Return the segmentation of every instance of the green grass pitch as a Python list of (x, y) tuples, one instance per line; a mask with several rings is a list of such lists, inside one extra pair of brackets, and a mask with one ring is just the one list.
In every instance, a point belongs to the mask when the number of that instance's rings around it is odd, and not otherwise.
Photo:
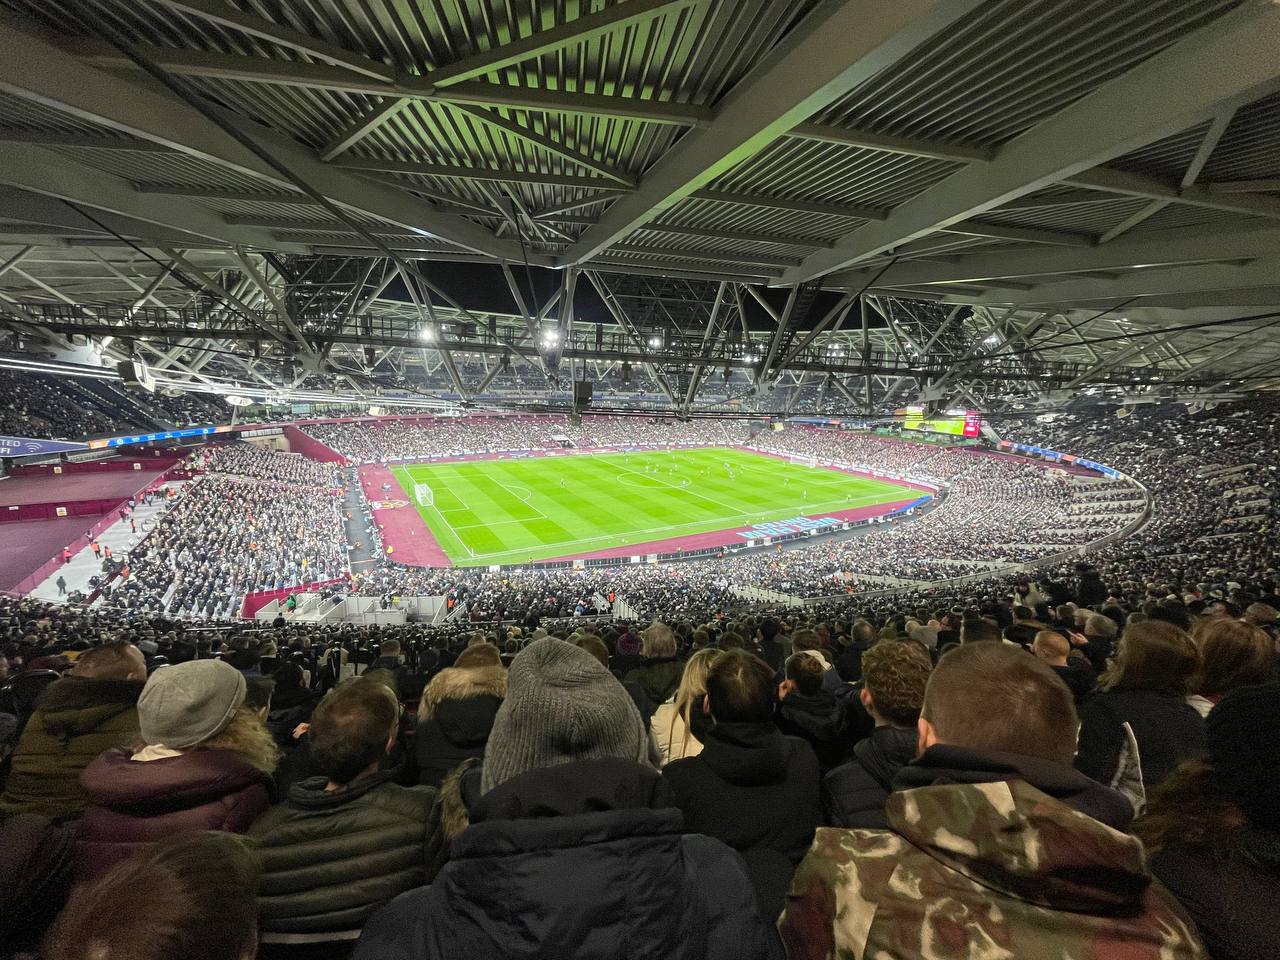
[(711, 448), (526, 458), (396, 466), (390, 469), (412, 503), (415, 482), (431, 486), (435, 504), (417, 508), (440, 545), (457, 566), (524, 563), (665, 539), (919, 497), (917, 491), (888, 482), (802, 466), (740, 450)]

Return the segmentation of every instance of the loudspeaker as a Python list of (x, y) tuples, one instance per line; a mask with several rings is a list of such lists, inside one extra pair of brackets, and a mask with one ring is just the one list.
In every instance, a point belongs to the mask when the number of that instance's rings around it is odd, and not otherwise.
[(139, 360), (127, 359), (120, 361), (117, 365), (117, 372), (123, 384), (132, 387), (138, 387), (153, 392), (156, 386), (155, 381), (145, 363)]
[(593, 394), (593, 383), (590, 381), (574, 381), (574, 408), (580, 408), (590, 406), (592, 402)]

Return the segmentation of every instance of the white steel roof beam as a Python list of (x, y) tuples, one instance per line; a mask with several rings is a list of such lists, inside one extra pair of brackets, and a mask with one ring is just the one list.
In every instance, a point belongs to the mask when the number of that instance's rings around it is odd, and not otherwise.
[[(264, 180), (274, 189), (294, 189), (294, 184), (232, 135), (208, 120), (200, 110), (165, 90), (126, 80), (106, 71), (88, 67), (33, 32), (23, 31), (9, 22), (0, 22), (0, 90), (71, 113), (82, 119), (186, 153)], [(436, 208), (397, 189), (376, 184), (324, 164), (306, 147), (241, 118), (223, 113), (244, 134), (269, 151), (294, 174), (332, 202), (491, 256), (519, 256), (519, 246), (496, 238), (486, 228)]]
[(391, 80), (394, 76), (394, 68), (284, 25), (231, 8), (222, 0), (156, 0), (163, 7), (210, 21), (223, 26), (380, 80)]
[(1223, 110), (1262, 98), (1280, 86), (1280, 5), (1251, 0), (1070, 105), (1003, 146), (990, 164), (970, 164), (897, 208), (885, 223), (868, 223), (845, 236), (834, 249), (811, 253), (803, 265), (784, 273), (784, 284), (815, 278), (964, 220), (1094, 167), (1134, 149), (1186, 129)]
[(175, 198), (141, 193), (124, 179), (93, 169), (46, 148), (14, 143), (0, 143), (0, 183), (43, 195), (69, 200), (83, 206), (119, 214), (141, 222), (179, 230), (197, 237), (215, 240), (228, 246), (235, 243), (294, 252), (309, 252), (309, 247), (290, 243), (282, 248), (267, 231), (230, 225), (220, 216), (204, 207)]
[(635, 192), (618, 200), (562, 257), (562, 264), (580, 263), (591, 258), (757, 152), (862, 83), (903, 59), (915, 48), (978, 6), (978, 0), (824, 0), (787, 34), (721, 102), (714, 121), (706, 128), (691, 130), (652, 167)]
[[(1092, 248), (1068, 249), (1051, 248), (1005, 251), (957, 256), (945, 262), (900, 261), (890, 266), (876, 282), (876, 287), (935, 284), (971, 284), (1004, 278), (1119, 270), (1141, 267), (1247, 259), (1280, 255), (1280, 229), (1244, 229), (1215, 234), (1199, 227), (1142, 234)], [(856, 289), (876, 278), (876, 270), (868, 269), (836, 273), (827, 278), (827, 287)]]

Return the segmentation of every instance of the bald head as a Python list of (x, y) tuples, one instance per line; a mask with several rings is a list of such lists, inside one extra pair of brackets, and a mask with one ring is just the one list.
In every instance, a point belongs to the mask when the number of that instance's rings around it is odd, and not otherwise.
[(1070, 644), (1066, 637), (1056, 631), (1048, 630), (1042, 630), (1037, 633), (1034, 639), (1032, 649), (1036, 656), (1043, 661), (1053, 666), (1066, 666), (1068, 655), (1070, 651)]

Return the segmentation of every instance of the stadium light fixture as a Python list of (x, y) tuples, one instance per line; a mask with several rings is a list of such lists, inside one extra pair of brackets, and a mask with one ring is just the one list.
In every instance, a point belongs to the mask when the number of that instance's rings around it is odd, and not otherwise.
[(984, 339), (983, 344), (987, 346), (995, 346), (1000, 342), (1000, 338), (998, 334), (993, 333)]
[(424, 341), (430, 342), (435, 339), (434, 331), (429, 327), (424, 327), (420, 332), (419, 337)]
[(653, 348), (657, 348), (661, 347), (662, 343), (661, 337), (655, 335), (649, 338), (648, 345)]

